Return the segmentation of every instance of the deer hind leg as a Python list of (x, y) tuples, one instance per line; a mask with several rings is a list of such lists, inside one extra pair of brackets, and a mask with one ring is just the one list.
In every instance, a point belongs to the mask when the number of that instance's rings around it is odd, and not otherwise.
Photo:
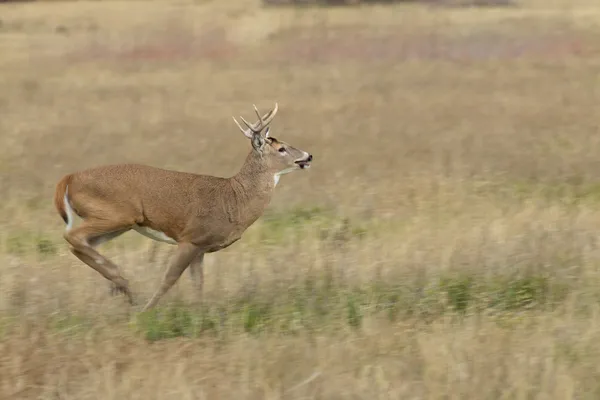
[(131, 229), (130, 225), (111, 221), (86, 219), (80, 226), (65, 233), (64, 238), (71, 246), (71, 252), (83, 262), (98, 272), (112, 283), (118, 292), (125, 294), (128, 298), (130, 304), (134, 304), (134, 300), (127, 280), (121, 276), (118, 266), (99, 253), (94, 247), (117, 237)]
[(175, 254), (163, 277), (160, 285), (151, 298), (146, 304), (142, 310), (142, 311), (146, 311), (154, 307), (160, 299), (175, 283), (190, 264), (201, 252), (200, 248), (190, 243), (179, 243)]
[[(95, 249), (98, 246), (109, 241), (114, 239), (119, 236), (127, 232), (130, 229), (125, 229), (119, 230), (107, 233), (103, 235), (92, 238), (89, 242), (90, 246)], [(109, 293), (111, 296), (115, 296), (123, 294), (127, 295), (126, 294), (121, 287), (111, 281), (109, 284)]]

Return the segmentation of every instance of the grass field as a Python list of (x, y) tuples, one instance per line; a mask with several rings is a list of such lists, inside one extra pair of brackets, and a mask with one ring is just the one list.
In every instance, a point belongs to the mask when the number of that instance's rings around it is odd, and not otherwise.
[[(263, 9), (258, 0), (194, 2), (124, 1), (38, 2), (0, 5), (0, 191), (2, 195), (0, 243), (0, 399), (598, 399), (600, 395), (600, 98), (600, 5), (591, 0), (522, 0), (518, 8), (443, 8), (412, 4), (347, 8)], [(120, 297), (110, 297), (106, 280), (71, 255), (62, 237), (64, 227), (51, 202), (55, 184), (65, 173), (105, 163), (132, 162), (222, 176), (234, 175), (251, 148), (232, 122), (231, 115), (252, 116), (252, 103), (265, 111), (277, 101), (281, 109), (272, 125), (273, 135), (314, 154), (313, 168), (283, 177), (267, 213), (232, 247), (207, 257), (205, 290), (201, 303), (187, 272), (153, 312), (143, 314)], [(100, 249), (121, 267), (143, 305), (158, 284), (172, 248), (130, 232)]]

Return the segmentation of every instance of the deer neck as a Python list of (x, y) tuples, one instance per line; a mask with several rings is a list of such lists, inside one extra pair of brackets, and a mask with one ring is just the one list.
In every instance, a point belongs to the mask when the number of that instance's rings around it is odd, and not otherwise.
[(275, 186), (274, 175), (268, 166), (260, 155), (252, 150), (247, 157), (245, 163), (237, 174), (230, 178), (230, 182), (233, 194), (230, 200), (234, 209), (238, 211), (234, 218), (244, 225), (250, 225), (260, 217), (270, 202), (274, 186)]

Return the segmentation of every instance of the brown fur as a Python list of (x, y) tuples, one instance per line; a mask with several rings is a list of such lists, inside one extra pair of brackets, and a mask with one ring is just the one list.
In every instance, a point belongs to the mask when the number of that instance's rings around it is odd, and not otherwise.
[(241, 238), (243, 232), (261, 216), (271, 200), (272, 191), (275, 186), (274, 177), (278, 172), (304, 168), (311, 163), (312, 156), (283, 142), (267, 137), (265, 128), (276, 112), (276, 108), (261, 118), (267, 121), (264, 126), (255, 124), (243, 133), (251, 140), (253, 148), (239, 172), (230, 178), (226, 178), (167, 170), (139, 164), (110, 165), (93, 168), (67, 175), (59, 181), (55, 195), (55, 205), (64, 222), (69, 222), (63, 200), (66, 189), (69, 203), (75, 213), (85, 221), (81, 225), (65, 233), (65, 239), (70, 243), (72, 253), (112, 282), (116, 290), (125, 293), (133, 303), (127, 280), (122, 277), (117, 266), (96, 251), (95, 246), (112, 239), (132, 229), (147, 228), (163, 233), (177, 243), (178, 250), (164, 277), (161, 285), (144, 309), (152, 308), (189, 265), (195, 281), (199, 276), (198, 285), (202, 285), (202, 265), (204, 254), (224, 249)]
[(60, 215), (65, 223), (69, 222), (68, 221), (66, 211), (64, 207), (64, 196), (68, 185), (69, 185), (71, 178), (71, 173), (63, 177), (58, 183), (56, 187), (54, 199), (54, 203), (57, 210)]

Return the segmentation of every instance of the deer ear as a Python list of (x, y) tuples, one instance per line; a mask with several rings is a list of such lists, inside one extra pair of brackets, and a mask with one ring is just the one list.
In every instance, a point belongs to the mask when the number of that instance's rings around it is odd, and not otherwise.
[(255, 133), (252, 137), (251, 141), (254, 149), (260, 152), (265, 144), (265, 140), (260, 133)]

